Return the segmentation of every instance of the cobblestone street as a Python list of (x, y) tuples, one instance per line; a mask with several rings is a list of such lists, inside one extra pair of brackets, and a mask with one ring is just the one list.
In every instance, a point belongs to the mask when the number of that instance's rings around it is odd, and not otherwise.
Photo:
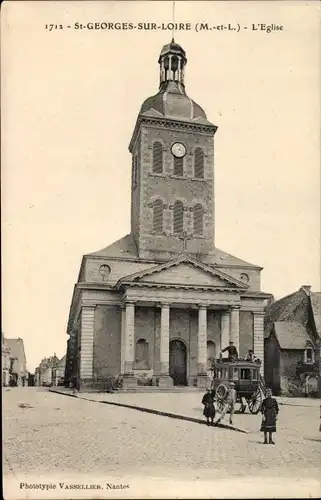
[(125, 498), (142, 497), (142, 483), (152, 499), (168, 495), (168, 488), (174, 488), (178, 498), (189, 494), (199, 498), (208, 494), (208, 487), (213, 497), (242, 497), (273, 496), (277, 487), (282, 488), (281, 496), (288, 497), (307, 495), (317, 497), (320, 492), (321, 436), (319, 429), (319, 407), (281, 406), (276, 446), (262, 444), (262, 435), (258, 431), (260, 424), (260, 415), (239, 415), (243, 423), (250, 422), (246, 428), (252, 430), (247, 434), (164, 417), (57, 394), (42, 388), (14, 388), (3, 390), (4, 406), (3, 424), (4, 436), (4, 454), (5, 498), (37, 498), (102, 498), (102, 492), (88, 490), (64, 492), (60, 490), (44, 491), (19, 489), (19, 483), (76, 481), (81, 483), (98, 481), (130, 484), (129, 490), (111, 491), (107, 490), (103, 498)]

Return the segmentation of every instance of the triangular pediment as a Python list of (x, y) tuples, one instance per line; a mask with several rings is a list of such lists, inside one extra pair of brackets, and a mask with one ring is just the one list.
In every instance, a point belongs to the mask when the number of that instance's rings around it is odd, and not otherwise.
[(213, 267), (208, 266), (197, 260), (190, 257), (180, 257), (180, 258), (155, 266), (149, 268), (134, 274), (122, 278), (117, 285), (126, 284), (128, 285), (137, 283), (141, 284), (146, 283), (146, 285), (155, 284), (155, 285), (191, 287), (205, 287), (224, 288), (244, 290), (249, 287), (243, 283)]

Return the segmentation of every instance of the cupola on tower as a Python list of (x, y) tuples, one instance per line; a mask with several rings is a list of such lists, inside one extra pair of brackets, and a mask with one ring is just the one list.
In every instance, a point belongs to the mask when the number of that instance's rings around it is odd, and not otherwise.
[(130, 144), (129, 149), (132, 155), (131, 220), (131, 231), (134, 237), (140, 258), (154, 258), (167, 259), (183, 252), (200, 255), (210, 253), (214, 246), (214, 137), (217, 127), (208, 121), (204, 110), (185, 93), (185, 69), (187, 62), (186, 54), (183, 48), (173, 41), (162, 48), (159, 59), (159, 89), (157, 94), (145, 100), (141, 107)]

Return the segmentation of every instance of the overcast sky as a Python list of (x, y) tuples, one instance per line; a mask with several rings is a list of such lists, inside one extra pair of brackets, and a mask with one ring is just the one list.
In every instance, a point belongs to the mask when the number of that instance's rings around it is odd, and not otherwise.
[[(171, 2), (9, 2), (2, 11), (2, 200), (3, 242), (3, 331), (6, 336), (24, 338), (29, 370), (33, 370), (44, 356), (65, 354), (67, 321), (72, 293), (83, 254), (101, 249), (129, 232), (131, 162), (128, 146), (139, 109), (143, 100), (158, 91), (158, 57), (162, 46), (171, 40), (169, 31), (107, 30), (45, 30), (45, 23), (71, 25), (75, 22), (170, 22), (172, 18)], [(206, 110), (209, 120), (217, 125), (215, 175), (216, 247), (262, 267), (262, 290), (279, 298), (296, 290), (303, 284), (310, 284), (316, 292), (320, 290), (320, 39), (318, 2), (277, 2), (176, 2), (176, 21), (192, 24), (193, 30), (176, 32), (175, 39), (187, 51), (186, 92)], [(227, 23), (245, 25), (249, 28), (240, 32), (211, 30), (197, 33), (194, 28), (196, 22), (208, 22), (210, 26)], [(252, 23), (284, 24), (283, 32), (251, 31)]]

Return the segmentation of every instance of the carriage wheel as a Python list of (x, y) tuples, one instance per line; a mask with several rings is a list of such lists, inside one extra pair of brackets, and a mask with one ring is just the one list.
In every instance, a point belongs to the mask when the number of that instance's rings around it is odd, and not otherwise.
[(258, 388), (254, 394), (250, 397), (247, 400), (249, 410), (252, 414), (256, 414), (260, 411), (262, 403), (262, 393), (260, 389)]
[(224, 400), (220, 400), (222, 399), (218, 400), (217, 401), (217, 409), (219, 413), (222, 413), (224, 408), (225, 404)]
[(220, 384), (217, 388), (216, 390), (215, 397), (217, 404), (217, 409), (221, 414), (223, 410), (225, 405), (225, 400), (227, 393), (227, 389), (225, 385), (224, 384)]

